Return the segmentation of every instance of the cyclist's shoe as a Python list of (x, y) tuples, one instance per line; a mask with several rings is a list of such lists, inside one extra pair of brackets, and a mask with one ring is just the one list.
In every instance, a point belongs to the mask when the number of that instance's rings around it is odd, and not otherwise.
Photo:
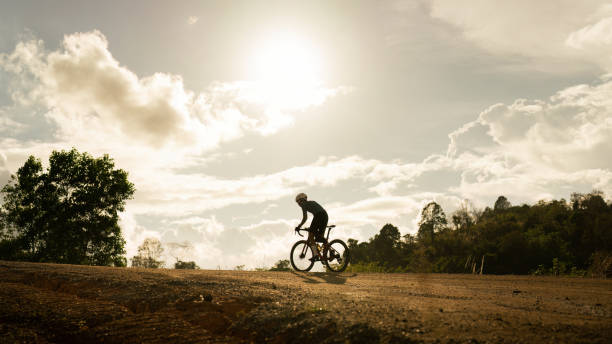
[(320, 259), (318, 255), (316, 256), (314, 256), (311, 258), (309, 260), (314, 263), (314, 262), (319, 261), (320, 261)]

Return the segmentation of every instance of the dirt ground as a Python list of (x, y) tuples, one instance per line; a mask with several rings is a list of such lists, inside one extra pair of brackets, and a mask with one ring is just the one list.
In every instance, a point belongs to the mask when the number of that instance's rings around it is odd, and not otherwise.
[(0, 261), (0, 343), (247, 343), (251, 342), (400, 343), (610, 343), (612, 336), (612, 280), (519, 276), (489, 276), (437, 274), (315, 273), (146, 269), (96, 267)]

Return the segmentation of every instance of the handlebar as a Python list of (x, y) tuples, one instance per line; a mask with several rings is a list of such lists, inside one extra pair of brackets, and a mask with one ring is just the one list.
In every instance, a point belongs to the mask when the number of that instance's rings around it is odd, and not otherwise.
[(306, 228), (302, 229), (296, 229), (295, 232), (296, 233), (300, 236), (303, 237), (303, 235), (299, 232), (302, 231), (308, 231), (309, 229), (310, 228)]
[[(296, 233), (300, 236), (303, 237), (303, 235), (299, 232), (302, 231), (309, 231), (309, 228), (304, 228), (302, 229), (296, 229), (295, 232)], [(331, 229), (335, 228), (337, 226), (335, 225), (329, 225), (331, 226), (327, 226), (326, 228), (328, 231), (327, 237), (329, 237), (329, 236)]]

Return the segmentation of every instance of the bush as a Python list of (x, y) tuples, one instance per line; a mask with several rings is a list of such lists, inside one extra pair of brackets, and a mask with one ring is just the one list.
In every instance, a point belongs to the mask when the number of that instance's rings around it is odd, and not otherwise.
[(179, 261), (176, 262), (174, 266), (175, 269), (199, 269), (199, 268), (194, 261), (184, 262), (179, 260)]
[(275, 264), (276, 265), (269, 270), (271, 271), (290, 271), (290, 261), (286, 259), (284, 260), (280, 260)]

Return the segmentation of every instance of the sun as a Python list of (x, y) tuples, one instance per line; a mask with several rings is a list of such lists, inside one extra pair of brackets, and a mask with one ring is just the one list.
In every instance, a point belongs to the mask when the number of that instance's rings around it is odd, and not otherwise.
[(268, 122), (286, 126), (293, 119), (286, 114), (290, 112), (302, 111), (312, 106), (320, 105), (335, 92), (324, 85), (321, 51), (305, 36), (284, 32), (268, 33), (260, 41), (254, 40), (252, 53), (247, 55), (248, 79), (242, 84), (241, 93), (242, 99), (255, 104), (262, 105)]
[(294, 34), (286, 33), (268, 36), (262, 43), (258, 45), (254, 55), (253, 64), (254, 73), (257, 80), (273, 84), (284, 87), (297, 88), (301, 88), (310, 85), (314, 85), (321, 82), (321, 68), (320, 58), (315, 47), (306, 40)]

